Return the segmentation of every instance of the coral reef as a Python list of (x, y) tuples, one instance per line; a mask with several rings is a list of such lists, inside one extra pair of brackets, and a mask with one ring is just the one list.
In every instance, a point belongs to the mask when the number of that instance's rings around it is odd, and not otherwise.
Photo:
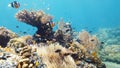
[[(1, 47), (0, 50), (1, 51), (0, 58), (1, 59), (0, 62), (4, 62), (8, 61), (6, 59), (12, 58), (11, 59), (9, 64), (7, 62), (8, 67), (15, 68), (106, 68), (105, 64), (104, 64), (98, 56), (97, 54), (98, 48), (100, 44), (99, 41), (96, 36), (92, 35), (91, 35), (86, 31), (84, 30), (79, 33), (80, 34), (75, 34), (78, 36), (74, 36), (74, 33), (72, 29), (71, 24), (63, 21), (60, 21), (58, 24), (58, 28), (55, 32), (51, 29), (53, 29), (52, 24), (53, 26), (52, 18), (50, 15), (46, 14), (42, 11), (32, 11), (22, 10), (16, 14), (16, 18), (20, 21), (35, 27), (38, 29), (34, 36), (26, 36), (10, 38), (8, 42), (6, 42), (4, 43), (8, 45), (4, 48)], [(5, 67), (6, 64), (5, 63), (0, 67)], [(13, 54), (14, 59), (10, 56)], [(10, 63), (11, 63), (14, 63), (11, 65)], [(8, 53), (8, 55), (5, 54)], [(11, 61), (12, 60), (14, 61)]]
[(6, 47), (8, 42), (9, 42), (9, 40), (13, 38), (18, 37), (15, 33), (3, 27), (0, 27), (0, 44), (2, 47)]

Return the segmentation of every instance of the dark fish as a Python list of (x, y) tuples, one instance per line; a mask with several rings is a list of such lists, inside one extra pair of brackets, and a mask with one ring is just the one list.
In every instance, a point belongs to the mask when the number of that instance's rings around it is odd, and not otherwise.
[(89, 31), (89, 33), (92, 33), (94, 31)]
[(55, 51), (56, 53), (61, 52), (61, 49), (58, 49)]
[(101, 44), (104, 44), (104, 42), (101, 42)]
[(16, 26), (16, 28), (19, 28), (19, 26)]
[(27, 34), (27, 32), (23, 32), (23, 34)]
[(8, 7), (16, 8), (16, 9), (20, 7), (20, 3), (16, 1), (11, 2), (9, 5), (8, 3)]

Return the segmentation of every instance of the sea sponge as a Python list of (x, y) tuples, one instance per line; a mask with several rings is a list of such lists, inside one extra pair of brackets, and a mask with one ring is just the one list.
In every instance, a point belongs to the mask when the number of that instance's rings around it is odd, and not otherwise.
[(10, 39), (18, 37), (17, 34), (16, 34), (13, 32), (9, 30), (4, 27), (0, 27), (0, 44), (2, 47), (6, 47), (8, 42), (9, 42)]

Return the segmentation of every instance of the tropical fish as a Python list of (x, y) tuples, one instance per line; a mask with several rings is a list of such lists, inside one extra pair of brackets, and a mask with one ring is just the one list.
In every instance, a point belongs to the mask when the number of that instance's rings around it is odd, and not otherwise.
[(35, 64), (36, 66), (37, 68), (39, 66), (39, 62), (37, 60)]
[(52, 29), (55, 25), (55, 23), (53, 21), (51, 24)]
[(51, 22), (46, 24), (47, 25), (49, 26), (49, 24), (52, 28), (56, 25), (55, 24), (54, 22)]
[(16, 1), (11, 2), (9, 5), (8, 3), (8, 7), (16, 8), (16, 9), (20, 7), (20, 3)]

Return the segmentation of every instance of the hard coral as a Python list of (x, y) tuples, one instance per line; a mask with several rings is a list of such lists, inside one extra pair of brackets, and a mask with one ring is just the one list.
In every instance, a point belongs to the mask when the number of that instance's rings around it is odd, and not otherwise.
[(7, 47), (11, 47), (11, 48), (15, 49), (15, 52), (19, 52), (21, 49), (22, 48), (29, 45), (34, 44), (34, 41), (33, 41), (31, 36), (22, 36), (24, 37), (20, 37), (12, 39), (8, 42)]
[(52, 40), (53, 36), (52, 25), (51, 27), (52, 20), (52, 16), (49, 15), (44, 13), (43, 11), (31, 11), (23, 10), (21, 11), (16, 14), (16, 18), (20, 21), (35, 27), (37, 27), (38, 31), (37, 29), (36, 35), (35, 33), (33, 37), (35, 38), (33, 39), (37, 41), (35, 42), (46, 42), (46, 40)]
[(18, 37), (15, 33), (3, 27), (0, 27), (0, 44), (2, 47), (6, 47), (8, 42), (9, 42), (9, 40), (13, 38)]

